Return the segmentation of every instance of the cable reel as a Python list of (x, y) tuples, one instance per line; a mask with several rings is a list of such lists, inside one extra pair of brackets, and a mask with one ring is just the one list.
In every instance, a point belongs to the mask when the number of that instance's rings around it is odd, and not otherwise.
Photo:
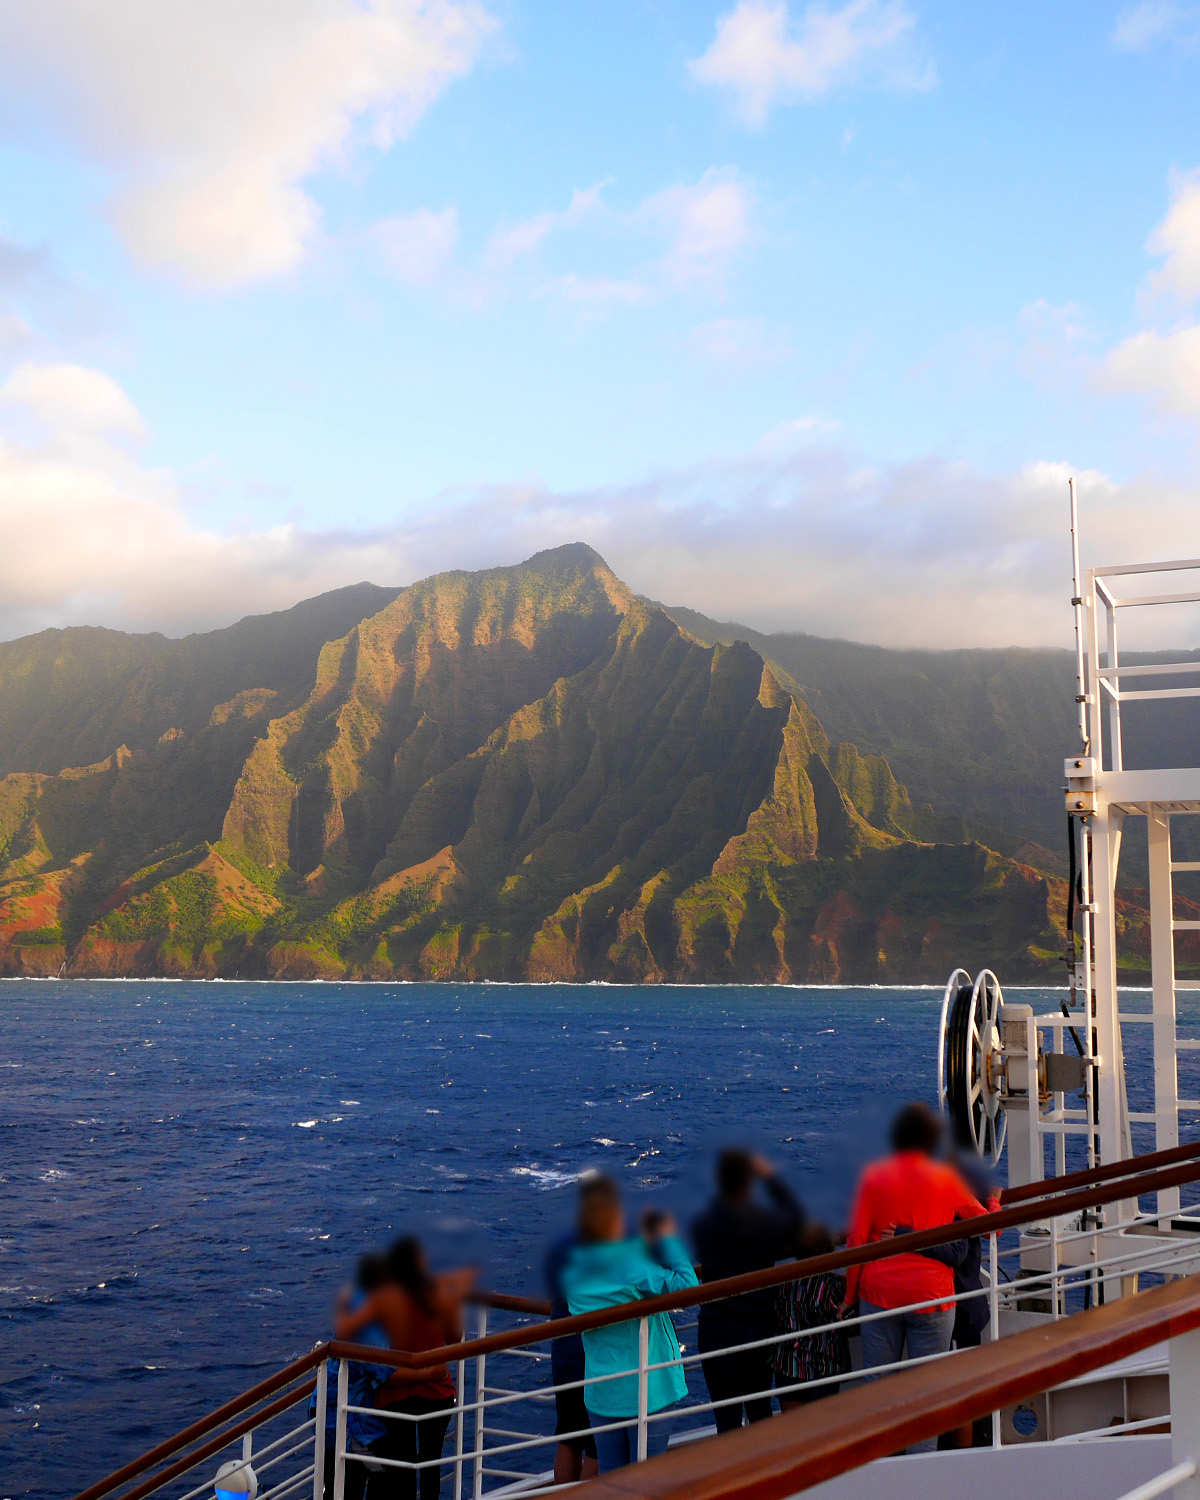
[(944, 991), (939, 1030), (938, 1082), (940, 1110), (950, 1123), (957, 1141), (994, 1167), (999, 1163), (1006, 1136), (1007, 1120), (1002, 1098), (1004, 1067), (999, 1016), (1003, 1000), (1000, 984), (991, 970), (983, 970), (974, 982), (965, 970), (955, 969)]

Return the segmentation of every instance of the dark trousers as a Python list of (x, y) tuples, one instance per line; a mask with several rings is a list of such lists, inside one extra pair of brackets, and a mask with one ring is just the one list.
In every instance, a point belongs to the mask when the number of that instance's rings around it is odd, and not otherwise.
[[(390, 1433), (371, 1445), (371, 1452), (378, 1457), (415, 1463), (440, 1458), (452, 1414), (445, 1401), (412, 1397), (387, 1407), (388, 1411), (403, 1412), (421, 1419), (416, 1421), (393, 1421), (388, 1423)], [(394, 1468), (385, 1468), (371, 1475), (368, 1488), (368, 1500), (416, 1500), (419, 1488), (420, 1500), (439, 1500), (441, 1485), (441, 1466), (433, 1463), (429, 1468), (416, 1471)]]
[[(344, 1500), (363, 1500), (368, 1474), (366, 1468), (360, 1463), (347, 1462), (345, 1466), (344, 1485)], [(335, 1447), (331, 1444), (326, 1447), (323, 1492), (324, 1500), (333, 1500), (336, 1457)]]
[[(750, 1423), (769, 1418), (772, 1414), (771, 1388), (773, 1380), (772, 1349), (768, 1347), (729, 1354), (718, 1353), (729, 1345), (766, 1336), (753, 1330), (742, 1332), (707, 1328), (701, 1323), (698, 1342), (703, 1372), (711, 1400), (715, 1402), (728, 1400), (729, 1404), (717, 1407), (713, 1413), (718, 1433), (741, 1428), (744, 1413)], [(745, 1400), (733, 1399), (763, 1392)]]
[[(346, 1461), (344, 1472), (344, 1500), (364, 1500), (369, 1472), (361, 1462)], [(333, 1500), (336, 1457), (335, 1447), (331, 1444), (326, 1447), (323, 1492), (324, 1500)]]

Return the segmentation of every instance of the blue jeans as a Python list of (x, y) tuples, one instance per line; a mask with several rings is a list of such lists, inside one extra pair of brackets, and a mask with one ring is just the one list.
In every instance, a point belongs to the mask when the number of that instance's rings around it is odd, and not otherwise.
[[(950, 1348), (956, 1311), (953, 1305), (943, 1310), (931, 1309), (913, 1312), (900, 1310), (892, 1313), (860, 1299), (859, 1311), (862, 1316), (884, 1313), (872, 1321), (863, 1323), (860, 1328), (864, 1370), (899, 1362), (902, 1358), (915, 1359), (947, 1352)], [(936, 1437), (908, 1446), (907, 1453), (933, 1452), (937, 1445)]]
[[(637, 1426), (635, 1421), (607, 1431), (594, 1431), (600, 1474), (603, 1474), (626, 1466), (637, 1460)], [(661, 1418), (649, 1422), (647, 1430), (647, 1457), (654, 1457), (666, 1451), (670, 1435), (670, 1421)], [(589, 1418), (594, 1428), (607, 1425), (619, 1419), (589, 1411)]]

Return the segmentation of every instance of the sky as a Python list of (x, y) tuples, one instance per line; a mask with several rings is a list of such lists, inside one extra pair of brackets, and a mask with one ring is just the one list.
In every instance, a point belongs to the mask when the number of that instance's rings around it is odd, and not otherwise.
[[(728, 620), (897, 645), (1070, 644), (1067, 475), (1078, 476), (1086, 562), (1200, 556), (1200, 4), (1178, 0), (1016, 0), (999, 7), (940, 0), (604, 0), (38, 0), (0, 0), (0, 638), (79, 622), (182, 635), (361, 579), (399, 585), (447, 568), (503, 565), (565, 541), (589, 541), (636, 591)], [(1155, 644), (1180, 625), (1150, 621), (1130, 644)]]

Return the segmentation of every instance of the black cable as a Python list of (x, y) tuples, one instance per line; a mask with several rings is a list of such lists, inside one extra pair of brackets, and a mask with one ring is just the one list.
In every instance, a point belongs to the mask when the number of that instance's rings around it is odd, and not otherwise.
[[(1078, 1054), (1081, 1058), (1085, 1056), (1085, 1052), (1081, 1040), (1077, 1031), (1073, 1025), (1065, 1028), (1069, 1033), (1074, 1043)], [(1071, 1013), (1067, 1002), (1062, 1000), (1061, 1005), (1062, 1012), (1064, 1016), (1069, 1018)]]
[[(1073, 971), (1076, 959), (1075, 932), (1075, 920), (1077, 865), (1076, 843), (1074, 821), (1068, 813), (1068, 846), (1069, 864), (1066, 918), (1066, 935), (1069, 952), (1068, 960)], [(1072, 988), (1074, 988), (1074, 978), (1072, 973)]]

